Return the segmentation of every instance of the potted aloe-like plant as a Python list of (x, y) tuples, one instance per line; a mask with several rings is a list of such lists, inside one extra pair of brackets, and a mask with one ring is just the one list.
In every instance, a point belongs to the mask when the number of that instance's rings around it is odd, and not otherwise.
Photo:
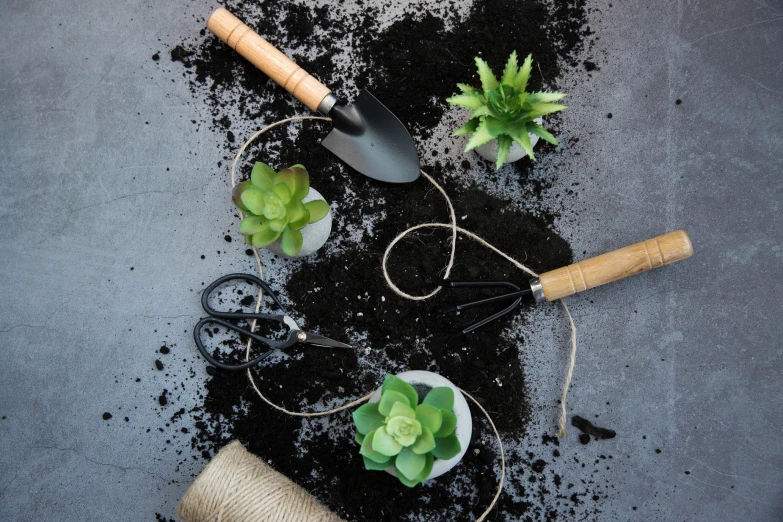
[[(308, 173), (304, 166), (299, 164), (275, 172), (272, 168), (261, 162), (256, 162), (252, 170), (250, 179), (242, 182), (234, 187), (233, 202), (245, 216), (241, 222), (239, 230), (245, 237), (246, 243), (257, 248), (265, 247), (278, 254), (284, 254), (293, 257), (300, 257), (311, 254), (325, 244), (331, 230), (331, 216), (330, 207), (318, 191), (310, 187)], [(274, 242), (280, 237), (279, 246)]]
[(465, 454), (472, 431), (472, 422), (468, 405), (459, 389), (442, 376), (427, 371), (410, 371), (397, 375), (387, 375), (382, 386), (372, 397), (369, 402), (356, 410), (353, 415), (356, 432), (355, 437), (363, 457), (365, 468), (369, 470), (385, 470), (394, 475), (406, 486), (412, 487), (427, 479), (437, 477), (454, 467)]
[(479, 57), (475, 58), (481, 84), (479, 89), (466, 84), (456, 84), (462, 93), (447, 98), (446, 102), (472, 110), (469, 120), (452, 134), (456, 136), (471, 135), (465, 148), (466, 152), (475, 148), (477, 153), (486, 159), (496, 162), (496, 170), (505, 163), (515, 161), (526, 155), (535, 161), (533, 148), (539, 137), (554, 145), (558, 144), (557, 139), (548, 131), (542, 127), (542, 116), (563, 110), (567, 106), (554, 103), (567, 95), (557, 92), (527, 92), (527, 86), (532, 67), (532, 55), (528, 55), (520, 68), (518, 64), (516, 51), (513, 51), (499, 81), (486, 62)]

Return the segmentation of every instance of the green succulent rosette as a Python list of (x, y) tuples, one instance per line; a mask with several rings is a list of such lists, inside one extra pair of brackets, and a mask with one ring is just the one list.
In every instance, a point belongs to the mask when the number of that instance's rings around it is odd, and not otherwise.
[(234, 187), (232, 199), (237, 208), (245, 215), (239, 229), (247, 244), (257, 248), (267, 247), (280, 237), (283, 252), (292, 257), (301, 251), (303, 239), (301, 229), (324, 218), (331, 208), (324, 200), (315, 200), (305, 203), (301, 202), (308, 194), (310, 187), (308, 173), (303, 165), (298, 164), (276, 172), (264, 163), (256, 162), (252, 170), (250, 179), (242, 182)]
[(553, 135), (534, 120), (542, 116), (566, 109), (565, 105), (553, 103), (565, 97), (566, 94), (555, 92), (526, 92), (528, 82), (532, 68), (532, 54), (527, 56), (522, 65), (518, 66), (516, 50), (511, 54), (499, 82), (486, 62), (479, 57), (475, 57), (482, 88), (475, 88), (466, 84), (456, 84), (462, 93), (445, 99), (449, 103), (472, 110), (468, 121), (453, 133), (453, 136), (471, 135), (465, 149), (466, 152), (494, 139), (498, 140), (498, 154), (496, 169), (500, 168), (506, 160), (513, 142), (517, 142), (531, 159), (535, 158), (529, 134), (535, 135), (554, 145), (559, 143)]
[(387, 375), (383, 383), (380, 402), (362, 405), (352, 414), (356, 430), (355, 440), (361, 445), (360, 452), (367, 470), (385, 470), (395, 466), (398, 479), (406, 486), (412, 487), (426, 479), (431, 473), (435, 458), (447, 460), (457, 456), (462, 449), (455, 433), (457, 418), (453, 411), (454, 403), (454, 393), (450, 387), (437, 387), (431, 389), (420, 404), (417, 392), (411, 385), (393, 375)]

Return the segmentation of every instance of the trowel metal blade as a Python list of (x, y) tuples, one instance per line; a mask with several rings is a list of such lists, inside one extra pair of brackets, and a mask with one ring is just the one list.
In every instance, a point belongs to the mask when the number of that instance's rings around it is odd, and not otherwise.
[(374, 179), (394, 183), (405, 183), (415, 181), (420, 176), (420, 166), (419, 157), (411, 136), (397, 117), (368, 91), (362, 90), (353, 104), (347, 107), (361, 119), (360, 124), (341, 129), (336, 119), (334, 129), (322, 140), (322, 145), (359, 172)]

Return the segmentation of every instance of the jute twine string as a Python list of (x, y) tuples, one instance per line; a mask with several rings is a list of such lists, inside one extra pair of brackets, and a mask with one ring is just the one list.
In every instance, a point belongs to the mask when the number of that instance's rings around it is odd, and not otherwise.
[[(432, 227), (448, 228), (452, 230), (449, 260), (445, 269), (445, 279), (449, 275), (455, 260), (457, 233), (460, 232), (500, 255), (525, 272), (535, 277), (537, 274), (521, 263), (515, 260), (475, 234), (457, 226), (455, 212), (451, 201), (443, 188), (430, 176), (425, 171), (420, 173), (441, 193), (448, 205), (451, 223), (426, 223), (409, 228), (397, 236), (388, 246), (383, 256), (382, 267), (387, 285), (399, 296), (412, 300), (425, 300), (437, 294), (441, 290), (441, 286), (426, 295), (416, 296), (406, 293), (395, 285), (388, 274), (387, 263), (392, 248), (408, 234), (418, 229)], [(365, 402), (372, 396), (373, 392), (335, 408), (324, 411), (312, 412), (301, 412), (291, 411), (272, 402), (260, 390), (250, 369), (246, 372), (250, 383), (259, 397), (272, 408), (292, 416), (309, 417), (328, 415), (352, 408)], [(477, 522), (483, 521), (494, 507), (502, 491), (505, 475), (505, 454), (501, 438), (490, 415), (472, 395), (460, 389), (463, 394), (471, 400), (486, 417), (497, 440), (501, 462), (501, 468), (497, 491), (490, 505), (478, 518)], [(565, 427), (566, 421), (566, 396), (571, 381), (575, 363), (576, 345), (576, 328), (565, 302), (561, 301), (571, 324), (571, 353), (569, 367), (562, 395), (558, 436), (564, 436), (567, 432)], [(234, 158), (231, 168), (231, 189), (237, 184), (236, 173), (236, 166), (248, 147), (259, 137), (274, 127), (295, 121), (310, 120), (330, 121), (329, 118), (313, 116), (298, 116), (280, 120), (265, 127), (253, 134), (242, 146)], [(257, 265), (259, 277), (263, 279), (263, 268), (257, 248), (252, 248)], [(246, 346), (246, 360), (249, 360), (253, 340), (249, 339)], [(256, 307), (256, 314), (260, 311), (263, 294), (259, 291)], [(251, 331), (255, 330), (257, 323), (254, 319), (251, 325)]]
[(344, 522), (344, 520), (330, 511), (305, 490), (246, 450), (238, 441), (234, 441), (220, 450), (186, 492), (177, 509), (177, 516), (186, 522), (249, 522), (264, 521), (287, 522)]

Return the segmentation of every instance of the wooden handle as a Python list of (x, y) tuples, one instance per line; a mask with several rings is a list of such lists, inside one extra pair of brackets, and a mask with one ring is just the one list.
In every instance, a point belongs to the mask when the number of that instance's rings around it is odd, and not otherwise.
[(219, 8), (212, 13), (207, 22), (208, 29), (312, 110), (317, 111), (319, 104), (331, 91), (236, 17), (224, 8)]
[(694, 251), (688, 234), (683, 230), (672, 232), (586, 260), (542, 274), (539, 279), (546, 301), (553, 301), (592, 288), (677, 261), (690, 257)]

